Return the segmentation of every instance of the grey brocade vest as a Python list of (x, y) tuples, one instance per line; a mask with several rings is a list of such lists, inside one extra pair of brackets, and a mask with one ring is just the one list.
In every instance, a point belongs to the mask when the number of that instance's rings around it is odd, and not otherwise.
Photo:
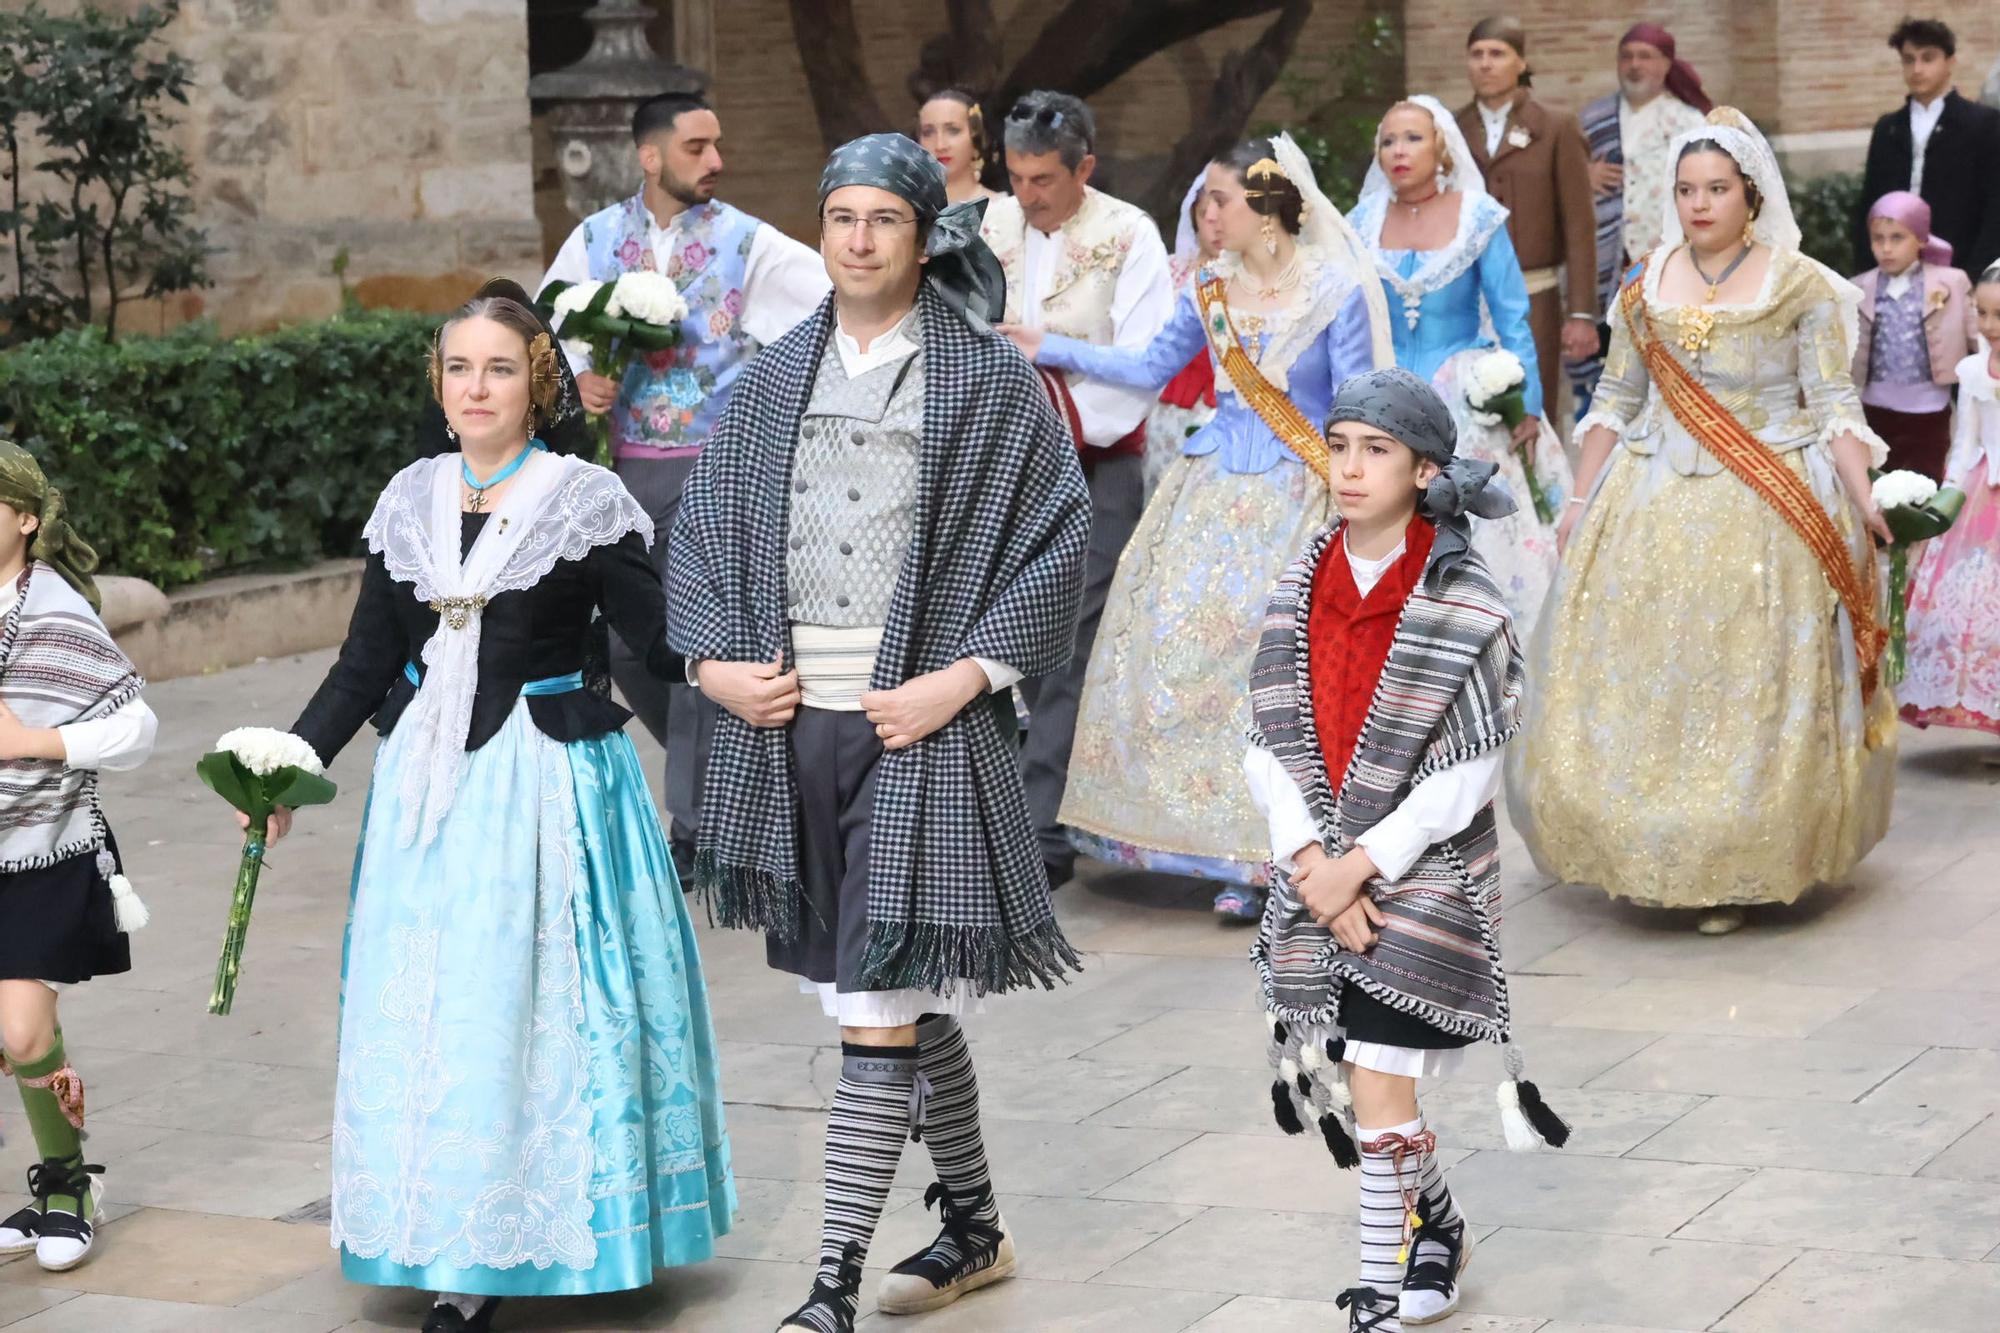
[[(881, 626), (887, 622), (891, 600), (915, 525), (925, 382), (922, 351), (849, 379), (838, 349), (829, 342), (804, 413), (795, 454), (787, 539), (788, 616), (792, 622), (843, 628)], [(917, 336), (914, 319), (904, 326), (909, 336)]]

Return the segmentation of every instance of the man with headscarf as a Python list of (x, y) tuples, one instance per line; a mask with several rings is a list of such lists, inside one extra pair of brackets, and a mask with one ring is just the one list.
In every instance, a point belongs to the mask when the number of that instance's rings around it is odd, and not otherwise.
[(934, 1308), (1013, 1272), (1013, 1248), (990, 1187), (971, 1057), (956, 1020), (986, 994), (1059, 979), (1079, 962), (1055, 921), (1016, 762), (1009, 685), (1059, 667), (1071, 654), (1089, 532), (1089, 499), (1073, 448), (1030, 366), (989, 324), (1002, 310), (1001, 270), (977, 232), (984, 200), (947, 207), (943, 167), (904, 135), (873, 134), (837, 149), (820, 180), (821, 247), (834, 296), (747, 367), (689, 482), (670, 544), (669, 632), (700, 688), (719, 705), (695, 875), (724, 925), (764, 929), (771, 966), (792, 973), (842, 1027), (843, 1065), (827, 1123), (825, 1212), (816, 1282), (786, 1326), (831, 1333), (852, 1329), (862, 1265), (906, 1137), (929, 1142), (944, 1230), (884, 1280), (878, 1307), (903, 1312)]
[(1518, 18), (1495, 16), (1476, 24), (1467, 38), (1467, 68), (1475, 96), (1456, 115), (1490, 195), (1509, 210), (1508, 227), (1530, 294), (1530, 323), (1543, 382), (1545, 410), (1552, 424), (1567, 437), (1569, 415), (1561, 410), (1564, 361), (1593, 358), (1600, 349), (1594, 209), (1591, 197), (1588, 155), (1576, 117), (1535, 101), (1530, 94), (1525, 29)]
[[(1094, 119), (1083, 101), (1066, 94), (1038, 90), (1022, 97), (1007, 114), (1003, 146), (1013, 194), (993, 200), (981, 230), (1006, 275), (1005, 322), (1123, 349), (1144, 349), (1170, 319), (1177, 294), (1158, 230), (1144, 211), (1089, 186), (1096, 164)], [(1147, 393), (1058, 371), (1041, 371), (1041, 380), (1079, 452), (1092, 500), (1090, 547), (1074, 654), (1064, 667), (1021, 684), (1032, 717), (1020, 762), (1050, 881), (1058, 887), (1070, 878), (1076, 853), (1059, 821), (1084, 681), (1101, 617), (1118, 562), (1144, 508)]]
[[(669, 77), (677, 87), (639, 102), (631, 128), (644, 181), (638, 193), (590, 215), (570, 233), (541, 282), (544, 289), (553, 282), (613, 281), (628, 271), (660, 272), (675, 281), (687, 305), (678, 347), (635, 358), (617, 383), (590, 367), (588, 350), (578, 343), (565, 343), (585, 410), (609, 416), (613, 468), (661, 534), (669, 530), (686, 478), (748, 359), (811, 313), (829, 290), (819, 255), (777, 229), (715, 198), (723, 167), (720, 121), (701, 88), (703, 75), (683, 68)], [(652, 677), (635, 648), (612, 636), (610, 672), (636, 716), (667, 752), (663, 799), (670, 821), (670, 847), (683, 881), (691, 877), (705, 761), (715, 710), (696, 690)], [(665, 542), (654, 547), (656, 562), (664, 558)]]
[[(1598, 309), (1610, 312), (1624, 271), (1658, 244), (1672, 170), (1666, 154), (1676, 134), (1700, 124), (1712, 105), (1693, 66), (1677, 57), (1674, 36), (1659, 24), (1640, 22), (1626, 31), (1617, 47), (1618, 90), (1586, 104), (1579, 120), (1590, 156), (1589, 173), (1595, 200)], [(1603, 365), (1600, 355), (1567, 364), (1578, 399), (1586, 404)], [(1600, 342), (1609, 338), (1608, 326), (1600, 326)]]

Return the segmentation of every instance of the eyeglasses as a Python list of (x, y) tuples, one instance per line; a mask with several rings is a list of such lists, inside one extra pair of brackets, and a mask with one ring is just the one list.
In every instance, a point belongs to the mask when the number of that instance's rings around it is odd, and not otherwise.
[(871, 233), (880, 233), (915, 224), (916, 219), (889, 212), (861, 215), (845, 210), (831, 210), (821, 215), (822, 229), (830, 236), (845, 237), (864, 225)]

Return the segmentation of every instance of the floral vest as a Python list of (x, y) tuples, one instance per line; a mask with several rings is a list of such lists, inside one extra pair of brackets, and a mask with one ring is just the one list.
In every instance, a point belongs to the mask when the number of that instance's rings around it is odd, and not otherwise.
[(583, 223), (591, 280), (610, 281), (630, 271), (660, 271), (674, 281), (690, 311), (682, 322), (683, 340), (674, 348), (633, 358), (610, 419), (613, 454), (618, 457), (673, 457), (697, 452), (726, 404), (738, 371), (759, 346), (740, 326), (747, 261), (760, 221), (718, 200), (689, 208), (670, 231), (672, 250), (656, 256), (650, 242), (650, 216), (640, 194), (590, 215)]
[[(1139, 228), (1153, 226), (1150, 218), (1136, 206), (1087, 187), (1083, 203), (1059, 231), (1061, 249), (1041, 298), (1041, 328), (1103, 347), (1113, 341), (1114, 329), (1112, 313), (1119, 276)], [(991, 200), (982, 225), (982, 235), (999, 259), (1006, 276), (1006, 322), (1025, 323), (1022, 301), (1025, 285), (1026, 220), (1019, 204), (1011, 195)], [(1074, 436), (1077, 429), (1073, 414), (1065, 408), (1064, 375), (1044, 371), (1045, 385)], [(1086, 458), (1111, 453), (1136, 453), (1144, 446), (1144, 424), (1111, 448), (1088, 450)]]

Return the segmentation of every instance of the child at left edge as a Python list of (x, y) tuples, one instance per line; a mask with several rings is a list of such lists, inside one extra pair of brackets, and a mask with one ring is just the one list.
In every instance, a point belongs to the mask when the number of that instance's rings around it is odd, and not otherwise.
[(1499, 1098), (1508, 1147), (1562, 1146), (1570, 1129), (1543, 1104), (1511, 1040), (1508, 992), (1497, 939), (1499, 878), (1495, 812), (1502, 751), (1519, 726), (1523, 665), (1503, 594), (1471, 545), (1470, 520), (1514, 512), (1492, 464), (1457, 456), (1453, 414), (1427, 381), (1393, 367), (1358, 374), (1339, 386), (1327, 419), (1328, 481), (1340, 517), (1289, 566), (1272, 594), (1251, 676), (1252, 745), (1243, 763), (1255, 802), (1268, 819), (1276, 874), (1252, 956), (1259, 969), (1278, 1078), (1270, 1088), (1275, 1119), (1290, 1134), (1314, 1120), (1338, 1166), (1359, 1166), (1360, 1282), (1337, 1295), (1353, 1333), (1389, 1333), (1442, 1320), (1455, 1310), (1475, 1237), (1446, 1183), (1417, 1095), (1418, 1081), (1450, 1073), (1474, 1040), (1501, 1042), (1507, 1074)]
[(83, 1158), (84, 1081), (69, 1061), (58, 1016), (60, 988), (131, 969), (128, 932), (145, 925), (145, 911), (120, 869), (117, 848), (99, 808), (97, 771), (136, 768), (151, 752), (157, 723), (141, 696), (145, 683), (99, 619), (95, 553), (69, 526), (62, 497), (32, 456), (11, 442), (0, 441), (0, 977), (0, 1074), (17, 1082), (38, 1161), (27, 1170), (31, 1203), (0, 1223), (0, 1256), (33, 1253), (41, 1268), (55, 1273), (77, 1267), (90, 1255), (102, 1208), (101, 1168)]

